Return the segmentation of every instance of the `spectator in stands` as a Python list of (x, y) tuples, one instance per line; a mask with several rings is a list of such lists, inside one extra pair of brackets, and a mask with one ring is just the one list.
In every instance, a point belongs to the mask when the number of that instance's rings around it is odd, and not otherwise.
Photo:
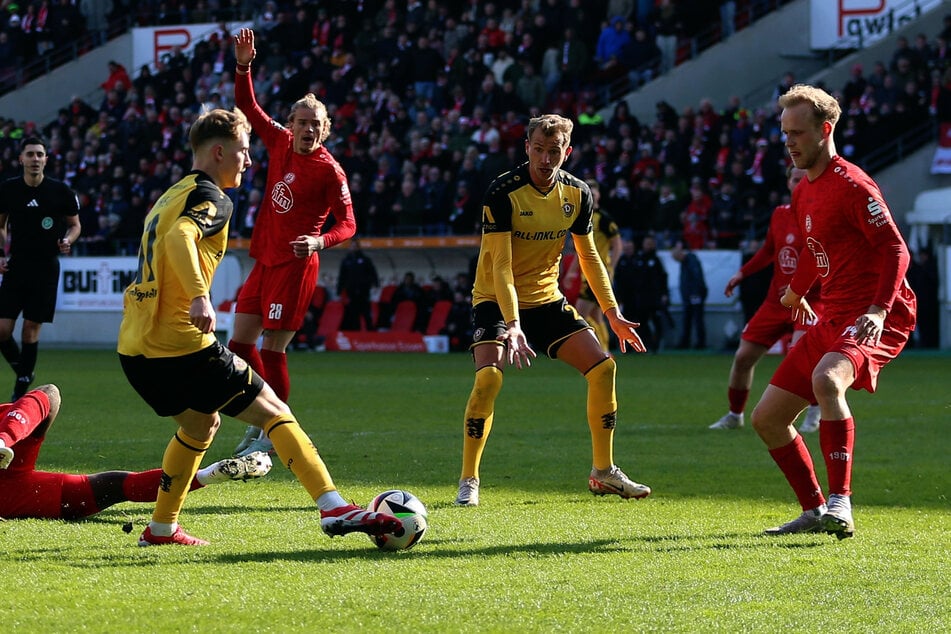
[(373, 330), (374, 326), (371, 309), (370, 295), (373, 288), (378, 287), (380, 282), (376, 268), (372, 260), (362, 249), (358, 237), (354, 236), (350, 241), (349, 252), (341, 262), (338, 275), (337, 288), (338, 297), (345, 298), (344, 316), (341, 325), (341, 330)]
[(673, 69), (677, 62), (677, 53), (679, 38), (683, 30), (683, 20), (679, 8), (673, 0), (658, 0), (656, 7), (650, 16), (655, 36), (655, 42), (660, 53), (660, 64), (659, 73), (664, 74)]
[(661, 52), (655, 41), (649, 37), (646, 28), (638, 27), (634, 31), (633, 37), (622, 47), (619, 53), (618, 60), (627, 73), (630, 88), (635, 89), (651, 81), (657, 71), (658, 62), (661, 57)]
[(402, 301), (412, 301), (417, 307), (417, 313), (424, 307), (424, 293), (423, 289), (416, 280), (415, 272), (407, 271), (395, 290), (391, 299), (391, 303), (394, 308)]
[(620, 62), (621, 52), (631, 42), (631, 35), (625, 27), (625, 19), (619, 16), (613, 16), (604, 26), (599, 34), (595, 49), (594, 60), (597, 65), (599, 74), (599, 81), (610, 81), (617, 77), (622, 70)]
[(708, 292), (702, 265), (697, 255), (690, 250), (688, 245), (681, 241), (677, 241), (671, 250), (671, 254), (674, 260), (680, 263), (679, 280), (683, 314), (683, 320), (678, 348), (685, 349), (690, 348), (692, 339), (695, 333), (694, 347), (698, 349), (706, 348), (705, 305)]
[(686, 247), (692, 250), (696, 250), (705, 248), (710, 237), (709, 226), (712, 207), (712, 201), (699, 181), (695, 181), (689, 189), (690, 199), (681, 216), (682, 222), (682, 236)]
[(469, 347), (472, 335), (472, 310), (471, 301), (463, 291), (456, 289), (453, 293), (453, 304), (449, 312), (444, 329), (441, 333), (449, 336), (450, 351), (466, 351)]
[(663, 263), (657, 253), (657, 243), (654, 235), (645, 235), (634, 259), (633, 278), (630, 282), (635, 303), (632, 315), (637, 323), (641, 324), (640, 329), (648, 349), (657, 354), (663, 346), (665, 330), (673, 322), (668, 310), (669, 300), (668, 276)]

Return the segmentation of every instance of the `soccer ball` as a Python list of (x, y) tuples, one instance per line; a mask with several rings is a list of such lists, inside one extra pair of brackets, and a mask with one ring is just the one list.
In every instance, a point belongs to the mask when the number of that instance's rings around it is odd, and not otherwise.
[(421, 540), (427, 528), (427, 510), (421, 501), (410, 492), (402, 490), (388, 490), (376, 496), (367, 507), (370, 511), (388, 514), (396, 517), (402, 521), (403, 529), (398, 533), (391, 533), (369, 537), (382, 550), (403, 550), (411, 548)]

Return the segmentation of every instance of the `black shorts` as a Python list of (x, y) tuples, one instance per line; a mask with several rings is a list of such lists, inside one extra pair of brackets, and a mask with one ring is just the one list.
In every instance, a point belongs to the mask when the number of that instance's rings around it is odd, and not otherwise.
[(161, 416), (175, 416), (189, 409), (208, 414), (218, 411), (229, 416), (236, 416), (250, 405), (265, 386), (263, 380), (249, 368), (246, 362), (216, 341), (212, 346), (184, 356), (161, 358), (120, 355), (120, 362), (129, 382), (139, 395)]
[[(563, 298), (554, 302), (533, 308), (519, 310), (521, 327), (531, 345), (538, 350), (544, 350), (551, 359), (557, 358), (557, 351), (567, 338), (580, 331), (591, 328), (588, 324), (566, 300)], [(497, 302), (485, 301), (473, 306), (473, 346), (497, 342), (507, 331), (506, 324)]]
[(57, 259), (52, 264), (44, 263), (35, 264), (20, 262), (4, 274), (0, 289), (0, 318), (16, 320), (22, 312), (24, 319), (38, 323), (48, 323), (53, 321), (57, 297), (59, 274), (59, 264)]

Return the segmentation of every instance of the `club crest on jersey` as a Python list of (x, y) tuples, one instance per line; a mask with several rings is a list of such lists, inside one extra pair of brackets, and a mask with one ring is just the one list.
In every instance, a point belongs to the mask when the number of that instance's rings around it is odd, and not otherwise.
[(783, 274), (790, 275), (794, 274), (797, 268), (798, 260), (798, 253), (792, 246), (783, 246), (777, 255), (777, 262), (780, 269)]
[(47, 216), (42, 219), (41, 225), (44, 230), (48, 230), (52, 228), (54, 222), (52, 218)]
[(274, 186), (271, 193), (271, 200), (277, 213), (282, 214), (287, 213), (293, 205), (293, 194), (288, 184), (284, 181), (277, 181)]
[(819, 241), (812, 237), (808, 237), (807, 240), (807, 246), (813, 254), (815, 258), (818, 275), (824, 278), (828, 276), (830, 271), (830, 264), (828, 256), (825, 252), (823, 247)]
[(570, 218), (574, 212), (575, 207), (571, 202), (565, 201), (562, 208), (565, 217)]

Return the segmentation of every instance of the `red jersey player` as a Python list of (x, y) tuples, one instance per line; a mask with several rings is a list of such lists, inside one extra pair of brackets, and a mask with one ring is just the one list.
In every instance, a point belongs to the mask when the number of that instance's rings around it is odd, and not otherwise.
[[(35, 467), (37, 457), (48, 430), (60, 410), (61, 396), (57, 386), (49, 384), (33, 389), (13, 403), (0, 405), (0, 518), (76, 519), (91, 516), (119, 502), (155, 502), (162, 477), (162, 469), (155, 469), (143, 472), (111, 471), (86, 475), (39, 471)], [(198, 471), (191, 484), (191, 490), (224, 481), (252, 479), (266, 475), (271, 467), (271, 458), (265, 453), (256, 453), (240, 458), (230, 458), (212, 464)]]
[[(845, 395), (849, 388), (875, 391), (880, 370), (903, 349), (915, 324), (916, 299), (904, 277), (911, 257), (877, 185), (865, 172), (837, 155), (832, 135), (842, 109), (832, 96), (813, 86), (797, 85), (780, 97), (782, 131), (786, 136), (786, 147), (795, 166), (807, 170), (807, 176), (794, 191), (791, 202), (806, 242), (799, 266), (781, 302), (797, 314), (815, 314), (803, 296), (817, 279), (821, 280), (822, 318), (801, 337), (780, 365), (752, 414), (752, 423), (798, 498), (803, 513), (794, 520), (765, 531), (774, 534), (826, 531), (842, 540), (855, 532), (851, 504), (851, 479), (855, 426)], [(792, 424), (797, 414), (811, 401), (818, 401), (821, 411), (819, 438), (828, 481), (828, 503), (823, 496), (808, 449)]]
[[(233, 337), (228, 347), (248, 362), (272, 387), (280, 400), (288, 401), (290, 387), (286, 359), (286, 348), (300, 328), (318, 281), (319, 251), (333, 246), (352, 237), (356, 229), (346, 174), (323, 143), (329, 135), (331, 124), (324, 104), (310, 93), (292, 105), (287, 128), (270, 118), (258, 105), (254, 96), (250, 65), (255, 56), (253, 30), (243, 27), (235, 37), (236, 74), (235, 79), (235, 101), (267, 148), (269, 160), (265, 195), (255, 220), (249, 252), (255, 263), (237, 298)], [(236, 450), (236, 455), (273, 448), (266, 438), (257, 438), (258, 428), (249, 428), (245, 438)], [(320, 232), (330, 213), (336, 222), (327, 233)], [(263, 333), (263, 343), (259, 354), (255, 344)]]
[[(727, 283), (724, 293), (729, 298), (742, 280), (772, 264), (773, 270), (770, 285), (763, 303), (745, 326), (731, 367), (728, 386), (729, 412), (708, 428), (713, 429), (736, 429), (744, 426), (744, 410), (748, 400), (756, 365), (771, 347), (786, 334), (792, 333), (792, 343), (796, 342), (811, 322), (801, 320), (794, 323), (790, 318), (789, 310), (780, 303), (783, 292), (796, 271), (800, 252), (804, 245), (795, 216), (789, 204), (776, 206), (772, 214), (767, 234), (762, 246)], [(820, 412), (817, 405), (809, 405), (800, 432), (812, 432), (818, 429)], [(805, 170), (790, 166), (787, 176), (787, 185), (791, 193), (805, 174)], [(818, 306), (818, 292), (816, 288), (807, 296), (814, 309)]]

